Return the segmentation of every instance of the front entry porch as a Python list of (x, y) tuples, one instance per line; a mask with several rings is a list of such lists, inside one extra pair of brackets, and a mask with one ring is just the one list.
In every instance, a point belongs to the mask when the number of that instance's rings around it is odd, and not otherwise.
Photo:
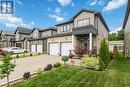
[(95, 44), (96, 40), (95, 39), (97, 35), (97, 30), (92, 26), (84, 26), (86, 27), (82, 27), (73, 29), (72, 40), (72, 49), (75, 50), (75, 48), (77, 45), (81, 45), (85, 47), (88, 54), (97, 54), (97, 45), (95, 45), (96, 43)]
[(84, 35), (72, 35), (73, 39), (75, 39), (75, 41), (72, 41), (73, 46), (73, 50), (75, 50), (75, 47), (80, 45), (81, 46), (85, 47), (85, 48), (87, 52), (87, 54), (92, 54), (90, 53), (95, 54), (97, 54), (97, 47), (92, 43), (94, 43), (94, 39), (96, 36), (91, 33)]

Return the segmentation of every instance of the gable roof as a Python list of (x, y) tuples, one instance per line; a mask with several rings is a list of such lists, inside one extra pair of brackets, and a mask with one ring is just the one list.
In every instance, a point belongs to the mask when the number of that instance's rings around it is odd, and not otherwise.
[(49, 28), (45, 28), (39, 31), (41, 32), (49, 30), (57, 31), (57, 28), (55, 27), (47, 27)]
[(103, 17), (99, 11), (87, 10), (83, 9), (81, 10), (73, 16), (70, 20), (63, 23), (57, 24), (56, 26), (62, 25), (70, 23), (73, 23), (74, 19), (80, 14), (83, 12), (88, 12), (93, 13), (99, 17), (108, 31), (110, 31)]
[(126, 12), (124, 21), (123, 26), (123, 30), (125, 27), (130, 13), (130, 0), (128, 0), (128, 2)]
[(55, 27), (50, 27), (42, 29), (40, 28), (34, 28), (31, 33), (36, 29), (40, 32), (42, 32), (50, 30), (57, 31), (57, 28)]
[(18, 30), (18, 33), (24, 34), (28, 34), (28, 35), (33, 31), (30, 29), (21, 27), (17, 27), (16, 32), (15, 30), (15, 35)]

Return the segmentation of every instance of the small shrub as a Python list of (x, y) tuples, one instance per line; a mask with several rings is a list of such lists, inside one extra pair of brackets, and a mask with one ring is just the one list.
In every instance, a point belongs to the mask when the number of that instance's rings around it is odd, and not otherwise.
[(31, 52), (30, 55), (31, 56), (33, 56)]
[(98, 58), (91, 57), (89, 58), (83, 58), (81, 61), (81, 66), (85, 68), (90, 69), (99, 70), (100, 68), (99, 62)]
[(41, 68), (38, 68), (36, 72), (37, 76), (40, 76), (42, 73), (43, 72)]
[(53, 67), (56, 68), (61, 66), (61, 63), (58, 62), (54, 64)]
[(41, 55), (40, 51), (39, 53), (38, 51), (38, 55)]
[(65, 61), (66, 63), (69, 59), (69, 57), (68, 56), (62, 56), (62, 60), (64, 63), (65, 65)]
[(74, 52), (76, 55), (76, 56), (80, 58), (84, 56), (82, 55), (85, 55), (87, 52), (86, 47), (83, 45), (77, 45), (75, 48)]
[(29, 79), (31, 75), (30, 76), (30, 72), (25, 72), (23, 75), (23, 79)]
[(44, 69), (44, 71), (48, 71), (52, 69), (52, 64), (48, 64)]
[(19, 55), (17, 53), (16, 58), (19, 58)]

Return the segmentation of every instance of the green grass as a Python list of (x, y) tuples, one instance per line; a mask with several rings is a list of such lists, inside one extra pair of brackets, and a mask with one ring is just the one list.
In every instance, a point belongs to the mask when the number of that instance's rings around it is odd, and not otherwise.
[(96, 71), (84, 69), (78, 68), (80, 67), (70, 66), (62, 66), (56, 69), (54, 69), (48, 72), (44, 72), (41, 76), (38, 77), (38, 76), (32, 78), (28, 80), (26, 80), (11, 87), (130, 87), (130, 61), (129, 59), (119, 58), (115, 58), (111, 63), (108, 70), (106, 71)]

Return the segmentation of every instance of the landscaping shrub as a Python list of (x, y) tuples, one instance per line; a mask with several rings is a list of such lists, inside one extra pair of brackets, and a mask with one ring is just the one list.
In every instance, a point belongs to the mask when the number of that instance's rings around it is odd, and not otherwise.
[(17, 53), (16, 58), (19, 58), (19, 55)]
[(54, 64), (53, 67), (56, 68), (61, 66), (61, 63), (58, 62)]
[(38, 51), (38, 55), (41, 55), (40, 51), (39, 53)]
[(30, 72), (25, 72), (23, 75), (23, 79), (29, 79), (31, 75), (30, 76)]
[(40, 76), (42, 73), (43, 72), (41, 68), (38, 68), (36, 72), (37, 76)]
[(31, 56), (33, 56), (31, 52), (30, 55)]
[(99, 62), (98, 58), (92, 57), (88, 57), (90, 58), (83, 58), (81, 61), (81, 66), (85, 68), (90, 69), (99, 70), (100, 68)]
[(62, 60), (64, 63), (64, 64), (69, 60), (69, 56), (62, 56)]
[(100, 63), (99, 61), (100, 66), (102, 69), (107, 68), (107, 67), (110, 62), (110, 54), (108, 48), (108, 46), (104, 38), (101, 42), (101, 44), (99, 54), (99, 59)]
[(101, 71), (105, 70), (107, 68), (103, 61), (102, 62), (101, 58), (99, 58), (99, 62), (100, 68)]
[(86, 47), (83, 45), (77, 45), (75, 48), (74, 52), (76, 55), (76, 56), (80, 58), (84, 56), (82, 55), (85, 55), (87, 52)]
[(44, 71), (48, 71), (52, 69), (52, 64), (48, 64), (44, 69)]

